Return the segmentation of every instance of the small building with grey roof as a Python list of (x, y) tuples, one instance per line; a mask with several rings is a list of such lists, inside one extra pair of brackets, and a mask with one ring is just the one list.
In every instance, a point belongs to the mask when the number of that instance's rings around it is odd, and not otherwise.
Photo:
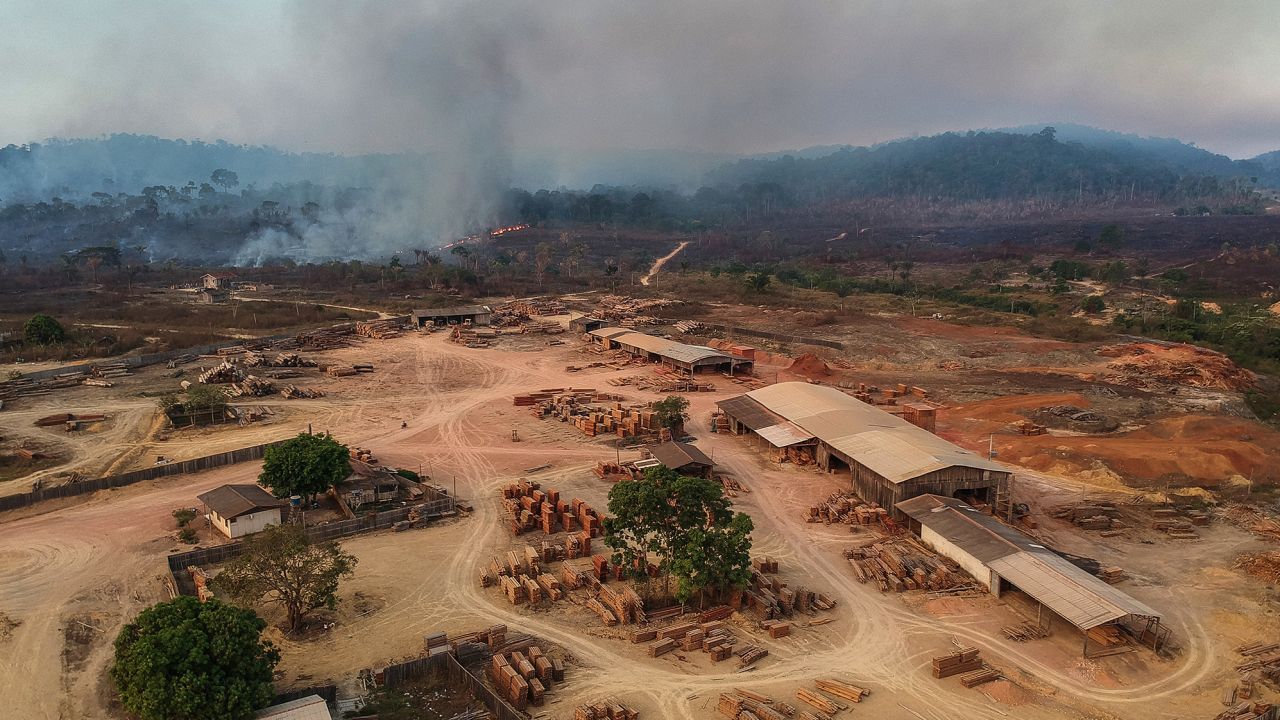
[(667, 442), (645, 448), (648, 455), (659, 462), (663, 466), (687, 476), (706, 477), (715, 464), (713, 460), (698, 448), (691, 444), (680, 442)]
[(817, 466), (829, 472), (850, 473), (853, 490), (865, 500), (876, 502), (900, 519), (904, 516), (894, 507), (901, 501), (924, 494), (938, 494), (993, 505), (1002, 500), (1011, 472), (1007, 467), (982, 455), (962, 448), (898, 416), (861, 401), (836, 388), (800, 382), (788, 382), (772, 385), (717, 403), (728, 419), (731, 433), (752, 434), (776, 449), (812, 445)]
[(207, 509), (210, 523), (230, 538), (234, 539), (260, 531), (270, 525), (280, 525), (282, 520), (282, 509), (287, 505), (286, 501), (274, 497), (260, 486), (255, 484), (226, 484), (197, 496)]
[(692, 345), (635, 331), (631, 329), (619, 327), (605, 327), (592, 330), (588, 333), (593, 342), (599, 343), (605, 350), (620, 349), (631, 354), (682, 372), (690, 376), (698, 372), (723, 372), (731, 375), (739, 371), (750, 372), (753, 365), (752, 360), (730, 355), (706, 346)]
[(897, 508), (908, 516), (911, 530), (930, 548), (956, 562), (981, 585), (997, 596), (1010, 591), (1019, 591), (1035, 601), (1040, 609), (1048, 609), (1084, 633), (1084, 655), (1090, 652), (1090, 631), (1106, 625), (1114, 625), (1127, 631), (1135, 639), (1156, 649), (1168, 639), (1168, 629), (1161, 625), (1161, 614), (1149, 606), (1094, 576), (1047, 547), (995, 518), (955, 498), (927, 494), (898, 503)]

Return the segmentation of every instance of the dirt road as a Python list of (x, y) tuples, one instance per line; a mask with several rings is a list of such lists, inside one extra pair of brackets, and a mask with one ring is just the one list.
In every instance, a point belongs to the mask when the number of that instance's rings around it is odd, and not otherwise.
[[(371, 448), (386, 464), (425, 470), (475, 503), (475, 514), (422, 530), (357, 537), (343, 543), (360, 558), (356, 577), (344, 587), (337, 627), (319, 639), (298, 642), (278, 635), (285, 683), (304, 685), (330, 679), (347, 683), (356, 670), (420, 654), (423, 633), (440, 630), (459, 632), (498, 623), (548, 639), (573, 655), (568, 682), (557, 688), (555, 714), (567, 713), (574, 703), (616, 694), (652, 718), (712, 718), (718, 693), (739, 686), (786, 697), (816, 676), (838, 676), (874, 689), (857, 713), (889, 718), (1135, 718), (1165, 718), (1170, 705), (1207, 717), (1215, 704), (1232, 642), (1251, 628), (1211, 609), (1233, 575), (1222, 567), (1232, 547), (1247, 547), (1248, 537), (1226, 528), (1210, 528), (1202, 547), (1180, 546), (1185, 561), (1204, 565), (1204, 578), (1170, 582), (1181, 571), (1166, 549), (1137, 546), (1098, 548), (1072, 535), (1072, 552), (1130, 553), (1124, 565), (1144, 580), (1124, 589), (1166, 612), (1185, 650), (1177, 660), (1136, 665), (1080, 662), (1075, 636), (1019, 645), (1003, 639), (998, 628), (1017, 616), (1004, 604), (982, 599), (939, 613), (857, 583), (840, 553), (853, 539), (845, 526), (806, 525), (798, 520), (802, 509), (840, 487), (839, 479), (808, 470), (773, 465), (741, 438), (708, 434), (705, 419), (714, 401), (736, 393), (736, 385), (692, 396), (690, 427), (702, 449), (754, 490), (734, 501), (755, 520), (754, 547), (780, 560), (786, 581), (830, 593), (839, 603), (828, 626), (797, 629), (789, 639), (761, 638), (771, 655), (747, 675), (692, 657), (647, 658), (640, 647), (611, 637), (589, 612), (565, 602), (546, 612), (514, 607), (476, 583), (476, 572), (493, 554), (524, 545), (502, 529), (496, 489), (532, 466), (551, 464), (539, 477), (603, 508), (607, 486), (587, 470), (595, 461), (615, 456), (611, 444), (587, 442), (566, 424), (536, 420), (509, 402), (513, 394), (539, 387), (606, 387), (604, 379), (636, 370), (568, 374), (564, 365), (582, 362), (573, 346), (520, 350), (462, 348), (436, 336), (412, 336), (337, 352), (340, 357), (375, 357), (379, 371), (346, 384), (343, 396), (303, 404), (273, 433), (311, 421), (349, 443)], [(102, 697), (111, 642), (121, 623), (161, 595), (163, 556), (176, 547), (169, 513), (206, 489), (228, 481), (250, 482), (259, 469), (251, 463), (193, 476), (131, 486), (56, 512), (0, 523), (0, 611), (20, 623), (0, 645), (0, 695), (27, 718), (106, 717)], [(930, 657), (952, 649), (954, 641), (976, 646), (1033, 698), (1015, 707), (929, 675)], [(1034, 476), (1026, 491), (1047, 496), (1054, 491), (1053, 478)], [(1240, 613), (1252, 612), (1257, 600), (1232, 595)], [(264, 432), (248, 427), (232, 431), (238, 438)], [(624, 388), (636, 400), (658, 397)]]
[(640, 283), (645, 286), (650, 285), (651, 281), (655, 278), (668, 261), (669, 261), (682, 251), (689, 245), (689, 241), (682, 241), (676, 248), (666, 255), (657, 259), (646, 274), (640, 279)]

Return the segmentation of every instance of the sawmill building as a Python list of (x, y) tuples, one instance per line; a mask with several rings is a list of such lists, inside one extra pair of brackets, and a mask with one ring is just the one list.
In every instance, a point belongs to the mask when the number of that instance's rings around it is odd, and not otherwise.
[(721, 372), (732, 374), (738, 371), (750, 372), (753, 365), (753, 360), (733, 356), (708, 347), (682, 343), (619, 327), (606, 327), (590, 331), (588, 335), (606, 350), (619, 349), (689, 375), (699, 372)]
[(1046, 608), (1084, 633), (1084, 654), (1089, 656), (1091, 642), (1096, 652), (1104, 652), (1113, 646), (1125, 644), (1120, 628), (1139, 641), (1156, 649), (1167, 639), (1168, 631), (1160, 624), (1161, 616), (1157, 611), (1101, 580), (1015, 529), (955, 498), (924, 495), (898, 503), (897, 508), (909, 517), (910, 529), (936, 552), (953, 560), (996, 597), (1010, 591), (1020, 591), (1037, 604), (1038, 612)]
[(850, 396), (836, 388), (799, 382), (784, 382), (717, 403), (728, 419), (730, 433), (754, 435), (775, 449), (810, 448), (817, 465), (830, 472), (849, 472), (854, 490), (861, 497), (890, 510), (898, 519), (905, 517), (895, 507), (899, 502), (924, 494), (937, 494), (993, 505), (997, 504), (1011, 474), (1008, 468), (983, 456), (959, 447), (906, 420)]
[(459, 306), (414, 310), (412, 316), (415, 325), (420, 328), (424, 327), (428, 324), (445, 325), (456, 325), (469, 321), (474, 325), (489, 325), (493, 313), (489, 306)]

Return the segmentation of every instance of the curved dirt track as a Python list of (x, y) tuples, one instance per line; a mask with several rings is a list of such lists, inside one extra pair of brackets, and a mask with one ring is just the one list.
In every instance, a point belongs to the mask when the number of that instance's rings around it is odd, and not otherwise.
[[(734, 501), (755, 518), (755, 546), (814, 579), (814, 587), (836, 597), (838, 622), (777, 641), (762, 639), (771, 654), (756, 671), (740, 674), (718, 668), (693, 673), (673, 660), (643, 658), (626, 641), (599, 637), (576, 616), (519, 610), (477, 586), (476, 571), (495, 552), (516, 544), (500, 523), (496, 489), (526, 467), (553, 462), (553, 475), (583, 474), (592, 461), (614, 457), (612, 447), (578, 442), (512, 444), (506, 419), (512, 395), (535, 387), (598, 386), (610, 375), (634, 374), (634, 370), (584, 376), (565, 374), (566, 355), (553, 352), (515, 353), (468, 349), (445, 342), (441, 336), (411, 336), (395, 341), (398, 363), (380, 363), (378, 381), (387, 395), (315, 404), (318, 429), (331, 428), (343, 441), (372, 448), (386, 462), (404, 467), (429, 466), (438, 483), (457, 483), (459, 494), (474, 501), (474, 515), (410, 533), (382, 533), (343, 541), (362, 558), (357, 572), (388, 601), (372, 612), (345, 620), (331, 636), (301, 644), (282, 639), (286, 675), (341, 678), (364, 666), (420, 652), (422, 634), (435, 630), (459, 631), (499, 623), (549, 639), (571, 652), (576, 661), (550, 709), (553, 717), (568, 716), (573, 703), (615, 694), (638, 706), (650, 718), (711, 718), (717, 693), (743, 686), (785, 697), (815, 677), (838, 676), (873, 688), (873, 696), (852, 713), (931, 720), (1078, 717), (1058, 702), (1087, 707), (1087, 717), (1167, 718), (1151, 701), (1190, 692), (1213, 671), (1210, 636), (1191, 611), (1170, 597), (1159, 605), (1169, 610), (1185, 650), (1177, 664), (1156, 681), (1120, 688), (1094, 686), (979, 626), (978, 618), (935, 618), (857, 583), (838, 553), (849, 541), (798, 520), (805, 500), (796, 482), (810, 476), (768, 468), (740, 438), (709, 435), (702, 421), (714, 401), (736, 390), (694, 395), (691, 427), (701, 447), (755, 491)], [(128, 616), (161, 596), (157, 580), (170, 547), (168, 512), (218, 483), (251, 481), (258, 469), (248, 464), (106, 494), (62, 511), (0, 523), (0, 610), (21, 622), (8, 640), (0, 639), (0, 695), (31, 717), (100, 717), (100, 683), (109, 655), (109, 639)], [(1055, 704), (1001, 707), (981, 693), (930, 677), (929, 660), (952, 639), (978, 647), (997, 665), (1022, 669), (1059, 694)], [(87, 607), (111, 614), (83, 669), (64, 673), (60, 650), (63, 630)]]

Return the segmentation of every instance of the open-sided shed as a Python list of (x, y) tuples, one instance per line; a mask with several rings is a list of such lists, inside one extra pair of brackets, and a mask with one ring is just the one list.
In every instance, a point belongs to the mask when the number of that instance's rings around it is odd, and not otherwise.
[(606, 327), (592, 330), (588, 334), (605, 349), (621, 349), (633, 355), (657, 362), (690, 375), (696, 372), (717, 371), (732, 374), (739, 370), (749, 371), (753, 365), (752, 360), (730, 355), (708, 347), (687, 344), (638, 332), (626, 328)]

